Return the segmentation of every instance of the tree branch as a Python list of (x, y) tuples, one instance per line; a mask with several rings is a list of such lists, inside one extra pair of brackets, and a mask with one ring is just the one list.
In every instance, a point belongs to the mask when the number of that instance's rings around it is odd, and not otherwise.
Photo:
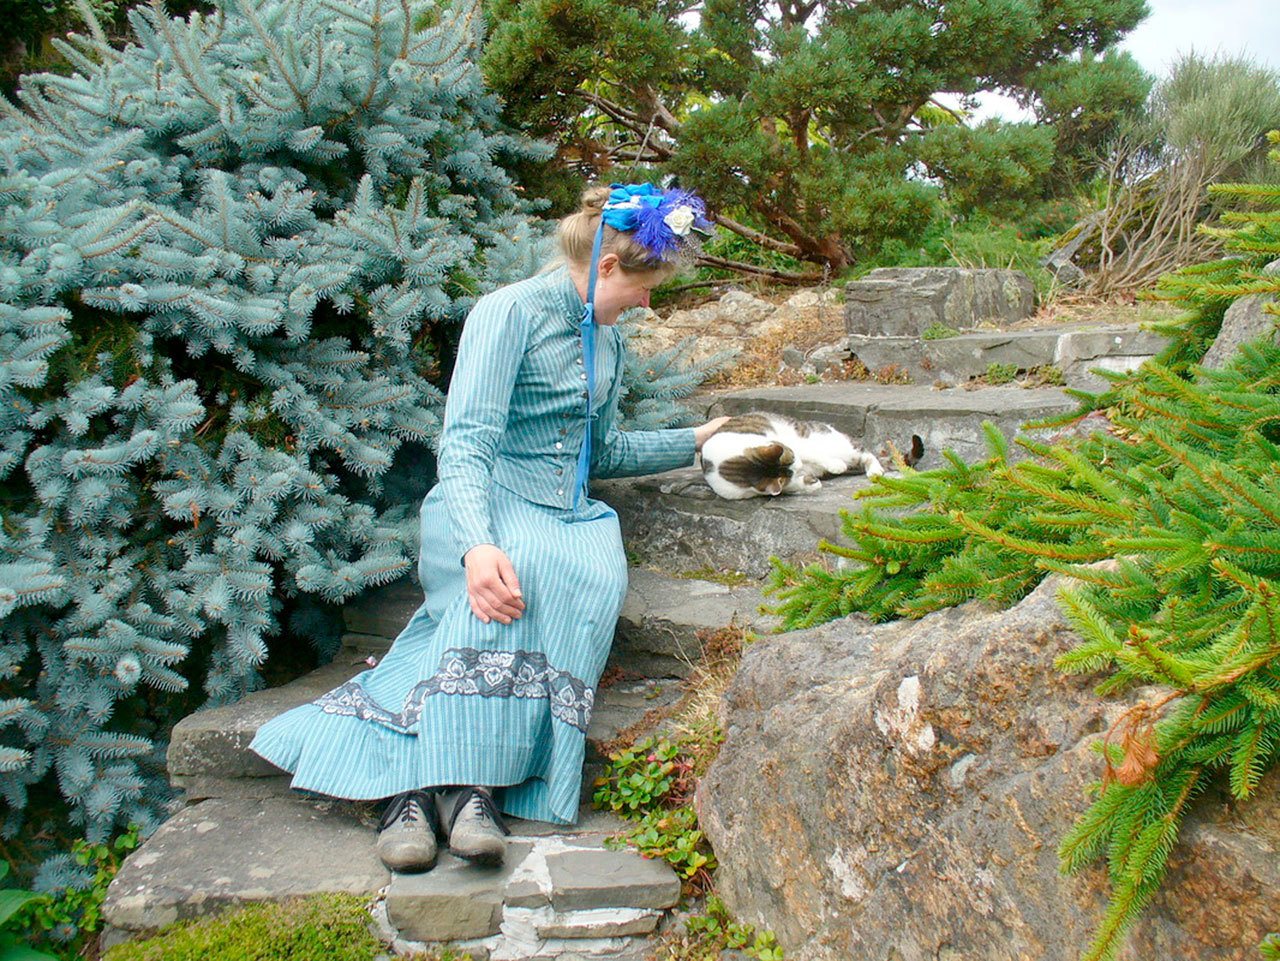
[(743, 273), (766, 277), (784, 283), (798, 285), (812, 285), (822, 282), (824, 274), (796, 274), (772, 268), (767, 268), (730, 260), (701, 253), (695, 261), (699, 265), (731, 270)]
[(794, 244), (778, 240), (762, 232), (734, 220), (722, 214), (714, 214), (711, 219), (729, 230), (763, 247), (792, 256), (800, 256), (802, 252), (801, 248)]
[[(929, 97), (926, 102), (951, 115), (959, 124), (963, 125), (966, 118), (956, 109), (949, 107), (942, 103), (935, 97)], [(913, 116), (916, 111), (912, 111)]]
[(572, 92), (595, 106), (616, 122), (642, 135), (649, 122), (649, 118), (644, 117), (598, 94), (588, 91), (578, 89)]

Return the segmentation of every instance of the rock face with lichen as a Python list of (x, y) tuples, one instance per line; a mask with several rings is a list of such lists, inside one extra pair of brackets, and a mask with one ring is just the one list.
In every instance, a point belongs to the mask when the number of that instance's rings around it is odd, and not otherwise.
[(944, 267), (879, 268), (846, 285), (845, 321), (848, 334), (876, 336), (918, 336), (933, 325), (940, 325), (957, 329), (970, 329), (985, 323), (1004, 326), (1026, 319), (1035, 311), (1035, 291), (1031, 281), (1022, 271), (1007, 269)]
[[(1096, 678), (1065, 677), (1053, 668), (1053, 658), (1078, 642), (1053, 600), (1060, 581), (1051, 579), (1009, 611), (994, 612), (972, 605), (911, 621), (875, 626), (855, 617), (810, 630), (763, 638), (750, 648), (724, 702), (725, 744), (697, 795), (698, 816), (721, 861), (716, 884), (736, 917), (773, 928), (788, 957), (801, 961), (1077, 961), (1104, 909), (1108, 890), (1102, 865), (1068, 878), (1059, 874), (1056, 844), (1087, 805), (1086, 787), (1101, 771), (1093, 746), (1126, 707), (1156, 692), (1139, 690), (1122, 699), (1100, 700), (1091, 690)], [(1273, 773), (1248, 803), (1235, 808), (1221, 791), (1204, 796), (1186, 823), (1164, 886), (1131, 933), (1120, 958), (1198, 961), (1257, 958), (1256, 945), (1280, 920), (1280, 779)]]

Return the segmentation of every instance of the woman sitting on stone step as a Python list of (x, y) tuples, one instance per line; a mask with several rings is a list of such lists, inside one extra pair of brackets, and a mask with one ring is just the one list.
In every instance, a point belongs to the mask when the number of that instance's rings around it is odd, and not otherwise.
[(626, 565), (617, 515), (587, 493), (587, 478), (640, 475), (686, 466), (724, 417), (695, 428), (626, 432), (615, 427), (623, 362), (623, 344), (614, 325), (623, 310), (648, 304), (650, 294), (696, 247), (690, 230), (708, 227), (699, 197), (640, 184), (586, 190), (580, 210), (560, 223), (563, 265), (480, 298), (465, 323), (447, 401), (438, 462), (438, 482), (422, 504), (419, 573), (426, 599), (380, 664), (312, 702), (275, 717), (258, 731), (252, 750), (293, 774), (292, 787), (346, 799), (388, 798), (376, 847), (392, 871), (426, 870), (436, 861), (438, 835), (457, 856), (486, 864), (502, 861), (507, 830), (499, 813), (569, 825), (577, 820), (587, 725), (626, 589)]

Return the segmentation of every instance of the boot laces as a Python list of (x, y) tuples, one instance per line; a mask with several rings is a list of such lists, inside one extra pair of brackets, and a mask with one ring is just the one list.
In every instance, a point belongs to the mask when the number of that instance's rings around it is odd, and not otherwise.
[(436, 820), (434, 803), (426, 792), (414, 791), (401, 794), (393, 798), (384, 812), (379, 824), (379, 832), (397, 823), (407, 826), (424, 821), (434, 829)]
[(487, 820), (504, 835), (509, 835), (510, 831), (507, 827), (491, 795), (481, 788), (471, 788), (462, 793), (455, 805), (450, 821), (452, 825), (464, 811), (470, 816), (482, 821)]

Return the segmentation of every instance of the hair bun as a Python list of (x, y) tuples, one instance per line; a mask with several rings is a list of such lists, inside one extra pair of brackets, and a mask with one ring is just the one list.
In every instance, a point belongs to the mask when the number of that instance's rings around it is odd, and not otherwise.
[(604, 186), (595, 186), (587, 189), (583, 192), (581, 199), (581, 212), (593, 216), (601, 213), (611, 194), (611, 188)]

